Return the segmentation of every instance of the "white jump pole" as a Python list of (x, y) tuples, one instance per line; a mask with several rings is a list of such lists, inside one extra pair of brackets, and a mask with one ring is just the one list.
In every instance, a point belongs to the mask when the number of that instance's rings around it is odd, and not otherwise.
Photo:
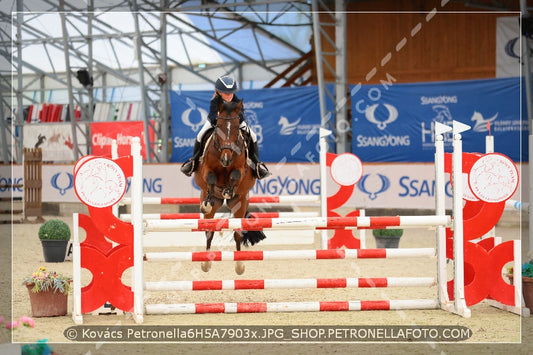
[[(327, 217), (327, 173), (326, 160), (327, 144), (326, 137), (330, 135), (332, 132), (324, 128), (320, 128), (319, 139), (319, 143), (320, 151), (319, 155), (320, 177), (321, 182), (320, 187), (321, 217), (323, 218)], [(321, 249), (328, 249), (328, 231), (324, 229), (321, 233)]]
[(143, 258), (143, 207), (142, 196), (143, 192), (142, 187), (143, 176), (142, 169), (142, 160), (140, 138), (133, 137), (131, 147), (131, 153), (133, 160), (133, 175), (131, 178), (131, 195), (132, 201), (131, 210), (133, 230), (133, 250), (134, 266), (132, 278), (134, 297), (134, 308), (133, 317), (136, 323), (143, 323), (144, 305), (144, 295), (143, 291), (144, 285)]
[[(111, 158), (114, 160), (118, 158), (118, 145), (116, 139), (112, 140), (111, 149)], [(112, 207), (113, 215), (117, 217), (119, 216), (119, 204), (114, 204)]]
[(83, 324), (83, 317), (81, 309), (81, 254), (79, 238), (79, 213), (73, 213), (73, 261), (73, 310), (72, 317), (75, 324), (79, 325)]
[(471, 315), (470, 309), (467, 308), (465, 300), (464, 283), (464, 266), (463, 223), (463, 196), (462, 151), (462, 141), (461, 133), (470, 129), (470, 126), (464, 124), (454, 120), (452, 129), (453, 135), (452, 170), (453, 188), (453, 237), (454, 269), (454, 312), (468, 319)]
[[(452, 130), (451, 128), (440, 123), (436, 122), (435, 131), (435, 191), (435, 207), (436, 215), (443, 216), (446, 214), (445, 207), (445, 186), (446, 182), (445, 178), (444, 157), (444, 138), (443, 134)], [(438, 302), (441, 308), (449, 311), (450, 303), (447, 290), (446, 250), (446, 226), (437, 226), (436, 233), (437, 265)]]

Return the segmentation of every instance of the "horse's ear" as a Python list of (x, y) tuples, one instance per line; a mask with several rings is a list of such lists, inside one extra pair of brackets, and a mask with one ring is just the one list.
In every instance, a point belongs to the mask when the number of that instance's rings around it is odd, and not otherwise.
[(219, 102), (217, 108), (217, 112), (221, 112), (222, 110), (222, 108), (224, 104), (223, 100), (219, 100), (221, 101)]
[(240, 100), (237, 107), (242, 110), (243, 106), (243, 99), (240, 99)]

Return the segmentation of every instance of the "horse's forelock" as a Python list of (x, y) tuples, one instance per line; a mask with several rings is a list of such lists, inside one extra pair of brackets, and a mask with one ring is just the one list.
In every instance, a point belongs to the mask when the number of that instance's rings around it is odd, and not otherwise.
[(220, 113), (225, 113), (229, 115), (235, 111), (237, 108), (238, 110), (238, 103), (231, 101), (229, 102), (223, 102), (220, 108)]

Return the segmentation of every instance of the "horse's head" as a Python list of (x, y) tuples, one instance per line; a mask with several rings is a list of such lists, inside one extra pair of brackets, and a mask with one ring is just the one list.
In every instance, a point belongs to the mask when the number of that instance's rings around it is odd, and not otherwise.
[(233, 158), (233, 153), (240, 155), (242, 152), (243, 147), (239, 132), (239, 113), (241, 112), (243, 105), (243, 101), (241, 100), (238, 102), (224, 102), (218, 105), (218, 111), (217, 122), (215, 132), (215, 145), (220, 153), (220, 162), (222, 166), (227, 167), (231, 165)]

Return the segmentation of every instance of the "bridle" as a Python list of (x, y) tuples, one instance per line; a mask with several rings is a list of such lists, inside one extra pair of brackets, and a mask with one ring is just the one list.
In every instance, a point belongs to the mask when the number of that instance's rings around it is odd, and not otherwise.
[[(223, 150), (228, 149), (235, 153), (239, 154), (242, 152), (242, 148), (241, 148), (243, 140), (239, 127), (237, 127), (238, 132), (236, 141), (229, 144), (220, 144), (220, 136), (225, 135), (221, 128), (217, 124), (213, 133), (214, 137), (214, 147), (219, 151), (217, 152), (222, 152)], [(217, 120), (222, 119), (228, 121), (240, 118), (237, 115), (229, 117), (225, 117), (217, 116)], [(227, 132), (228, 136), (230, 132)]]

